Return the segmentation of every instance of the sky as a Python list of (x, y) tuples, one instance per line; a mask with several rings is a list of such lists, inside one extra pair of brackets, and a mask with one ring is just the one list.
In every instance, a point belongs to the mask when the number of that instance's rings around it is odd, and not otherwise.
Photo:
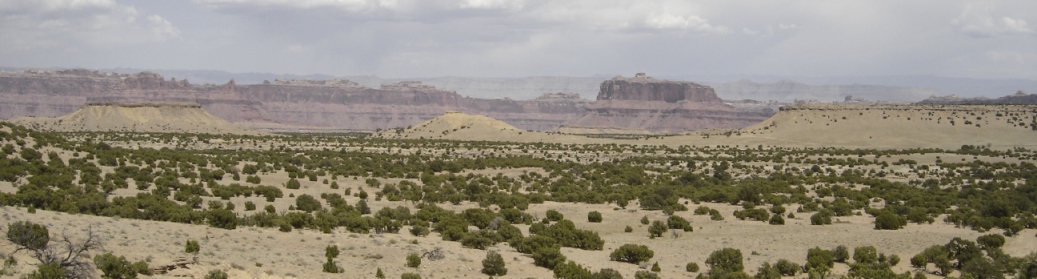
[(631, 75), (638, 72), (667, 76), (758, 75), (783, 76), (873, 76), (918, 75), (991, 79), (1016, 78), (1037, 80), (1037, 0), (975, 1), (947, 0), (826, 0), (822, 1), (668, 0), (181, 0), (4, 0), (0, 2), (0, 66), (47, 68), (117, 68), (213, 70), (286, 74), (373, 75), (384, 77), (427, 77), (450, 76), (490, 77)]

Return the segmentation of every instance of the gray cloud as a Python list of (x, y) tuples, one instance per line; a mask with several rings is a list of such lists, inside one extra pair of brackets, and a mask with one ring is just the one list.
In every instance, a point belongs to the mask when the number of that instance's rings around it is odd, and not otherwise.
[(979, 2), (962, 0), (880, 1), (763, 1), (603, 0), (208, 0), (179, 1), (107, 0), (17, 0), (0, 2), (0, 40), (0, 58), (11, 66), (50, 67), (112, 67), (214, 69), (243, 72), (320, 73), (339, 75), (372, 74), (390, 77), (571, 75), (576, 76), (624, 74), (643, 71), (659, 75), (684, 76), (734, 75), (818, 76), (829, 75), (935, 75), (986, 78), (997, 77), (1032, 78), (1037, 75), (1037, 39), (1032, 24), (1037, 21), (1037, 2), (1022, 0)]

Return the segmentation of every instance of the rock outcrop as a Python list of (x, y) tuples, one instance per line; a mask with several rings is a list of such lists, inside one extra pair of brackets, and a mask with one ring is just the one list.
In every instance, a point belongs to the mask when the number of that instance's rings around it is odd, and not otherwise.
[(677, 133), (710, 128), (742, 128), (759, 122), (773, 115), (773, 111), (768, 109), (745, 109), (741, 110), (726, 104), (717, 96), (712, 88), (690, 82), (658, 80), (640, 73), (632, 78), (617, 77), (602, 83), (596, 102), (590, 105), (575, 119), (565, 124), (564, 129), (568, 131), (593, 130), (626, 131), (633, 133), (642, 133), (646, 131), (657, 133)]
[(722, 101), (716, 94), (713, 88), (691, 82), (679, 81), (658, 80), (639, 72), (632, 78), (616, 77), (601, 84), (597, 100), (602, 101), (619, 100), (642, 101), (661, 101), (669, 103), (674, 103), (682, 101), (701, 103), (721, 103)]

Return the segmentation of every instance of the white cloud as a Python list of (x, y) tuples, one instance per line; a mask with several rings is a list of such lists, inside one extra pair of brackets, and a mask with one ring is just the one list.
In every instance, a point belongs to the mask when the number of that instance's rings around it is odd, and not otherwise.
[(520, 0), (463, 0), (459, 5), (460, 8), (465, 9), (521, 9), (524, 5), (524, 1)]
[(663, 14), (659, 15), (650, 15), (644, 22), (648, 28), (659, 29), (680, 29), (691, 30), (703, 33), (728, 33), (728, 28), (721, 26), (713, 26), (707, 20), (697, 16), (682, 16), (667, 14)]
[(1029, 28), (1028, 24), (1025, 20), (1004, 16), (999, 19), (992, 15), (994, 12), (992, 7), (979, 5), (966, 5), (960, 15), (952, 20), (951, 24), (960, 32), (973, 37), (991, 37), (1006, 34), (1024, 34), (1033, 33), (1033, 30)]
[(212, 7), (241, 6), (256, 6), (281, 7), (307, 9), (334, 8), (342, 9), (351, 12), (370, 12), (382, 9), (396, 9), (399, 5), (398, 0), (195, 0), (195, 2)]
[(180, 37), (180, 31), (171, 23), (169, 21), (158, 15), (151, 15), (147, 17), (151, 30), (157, 40), (162, 41), (166, 40)]
[(1028, 27), (1027, 21), (1020, 19), (1015, 19), (1008, 17), (1002, 17), (1002, 23), (1004, 24), (1005, 30), (1011, 33), (1030, 33), (1034, 31)]
[(760, 34), (760, 32), (747, 28), (743, 28), (742, 31), (743, 34), (753, 36)]
[(787, 30), (790, 29), (798, 29), (799, 27), (798, 25), (794, 24), (788, 24), (782, 23), (778, 25), (779, 29)]
[(43, 48), (48, 49), (78, 50), (84, 47), (106, 47), (165, 41), (180, 37), (180, 31), (170, 22), (158, 15), (148, 15), (142, 21), (140, 12), (134, 7), (121, 5), (109, 0), (57, 0), (23, 1), (7, 1), (0, 5), (0, 27), (0, 40), (7, 42), (0, 51), (13, 51)]

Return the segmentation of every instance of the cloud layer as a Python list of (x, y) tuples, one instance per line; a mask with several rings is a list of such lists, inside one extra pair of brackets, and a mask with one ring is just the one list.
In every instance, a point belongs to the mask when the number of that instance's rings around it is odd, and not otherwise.
[(1037, 2), (1020, 0), (990, 2), (929, 0), (917, 1), (778, 1), (587, 0), (225, 0), (162, 1), (128, 0), (14, 0), (0, 3), (0, 57), (6, 66), (49, 67), (111, 67), (213, 69), (244, 72), (317, 73), (340, 75), (369, 74), (392, 77), (569, 75), (574, 76), (628, 74), (642, 71), (660, 75), (704, 76), (731, 75), (819, 76), (828, 75), (940, 75), (944, 76), (1034, 78), (1037, 74), (1033, 61), (1037, 55), (1037, 35), (1031, 22), (1037, 22)]

